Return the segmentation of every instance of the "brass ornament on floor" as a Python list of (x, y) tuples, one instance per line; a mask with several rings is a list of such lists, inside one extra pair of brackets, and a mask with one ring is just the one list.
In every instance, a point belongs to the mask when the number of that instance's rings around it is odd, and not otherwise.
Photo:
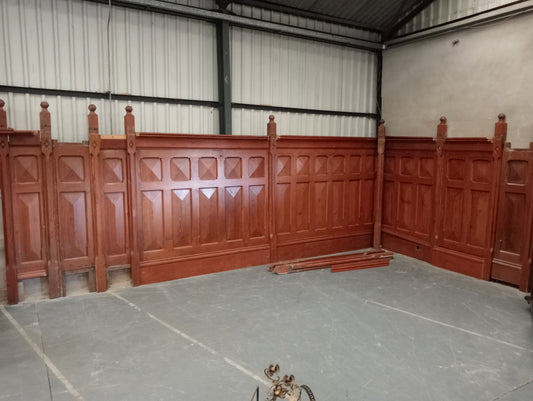
[(281, 379), (278, 374), (280, 369), (278, 365), (273, 365), (271, 364), (264, 372), (266, 376), (272, 383), (269, 389), (267, 401), (275, 401), (279, 399), (287, 399), (290, 401), (300, 401), (301, 399), (302, 390), (304, 390), (310, 401), (316, 401), (311, 389), (306, 385), (301, 385), (296, 384), (294, 375), (284, 375)]

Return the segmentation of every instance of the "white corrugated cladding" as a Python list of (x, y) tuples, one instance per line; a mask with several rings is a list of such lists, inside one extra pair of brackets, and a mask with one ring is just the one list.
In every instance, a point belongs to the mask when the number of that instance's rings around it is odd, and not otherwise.
[[(377, 57), (375, 53), (361, 50), (275, 34), (234, 27), (231, 31), (232, 98), (235, 103), (255, 104), (310, 109), (351, 112), (376, 113)], [(372, 136), (375, 132), (375, 122), (372, 118), (277, 112), (278, 133), (296, 135)], [(233, 112), (233, 128), (235, 134), (250, 134), (259, 135), (265, 133), (265, 125), (268, 120), (268, 112), (235, 108)]]
[[(0, 64), (0, 83), (4, 85), (52, 89), (104, 92), (111, 90), (114, 94), (125, 94), (216, 101), (218, 97), (215, 29), (213, 24), (197, 20), (113, 6), (109, 23), (109, 35), (111, 62), (109, 69), (107, 37), (108, 5), (78, 0), (28, 0), (22, 1), (0, 0), (1, 11), (3, 60)], [(38, 129), (39, 102), (45, 98), (50, 104), (54, 137), (65, 142), (76, 142), (87, 139), (87, 107), (90, 101), (97, 105), (102, 133), (122, 133), (123, 102), (80, 98), (0, 93), (7, 103), (8, 123), (17, 129)], [(130, 102), (137, 117), (137, 129), (145, 131), (166, 131), (209, 134), (218, 133), (218, 109), (210, 107), (157, 103)], [(212, 2), (196, 1), (189, 5), (206, 5)]]
[(516, 2), (513, 0), (438, 0), (433, 2), (403, 27), (399, 32), (400, 35), (403, 35), (431, 27), (465, 17), (501, 6)]

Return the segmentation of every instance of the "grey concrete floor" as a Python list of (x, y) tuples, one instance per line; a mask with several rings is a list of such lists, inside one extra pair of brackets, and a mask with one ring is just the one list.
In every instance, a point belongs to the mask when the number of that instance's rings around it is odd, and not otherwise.
[(271, 363), (280, 363), (282, 373), (294, 373), (297, 383), (310, 385), (318, 401), (408, 401), (533, 401), (533, 322), (522, 293), (510, 287), (473, 279), (433, 267), (398, 254), (388, 267), (333, 274), (326, 270), (279, 276), (267, 272), (264, 266), (145, 286), (0, 308), (0, 400), (196, 400), (249, 401), (256, 387), (260, 386), (260, 399), (265, 400), (267, 387), (262, 371)]

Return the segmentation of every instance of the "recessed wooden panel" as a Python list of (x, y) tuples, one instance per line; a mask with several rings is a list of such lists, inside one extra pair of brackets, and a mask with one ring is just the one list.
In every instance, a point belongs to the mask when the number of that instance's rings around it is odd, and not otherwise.
[(296, 222), (296, 231), (304, 231), (309, 230), (310, 222), (310, 183), (297, 183), (296, 186), (295, 212)]
[(287, 156), (279, 156), (278, 159), (277, 164), (277, 168), (278, 176), (281, 177), (290, 176), (291, 174), (291, 157)]
[(191, 189), (176, 189), (172, 191), (172, 214), (173, 246), (176, 247), (188, 246), (192, 245), (192, 208)]
[(460, 242), (462, 237), (463, 227), (464, 199), (464, 192), (462, 189), (446, 188), (445, 207), (443, 211), (443, 217), (444, 239), (453, 241)]
[(357, 174), (361, 172), (361, 156), (357, 155), (352, 155), (350, 158), (350, 173)]
[(360, 203), (361, 213), (361, 223), (365, 224), (372, 223), (373, 221), (374, 205), (373, 201), (374, 187), (374, 180), (363, 180), (361, 182), (363, 187), (362, 192), (363, 195)]
[(348, 200), (347, 217), (347, 221), (349, 225), (355, 225), (360, 223), (360, 218), (361, 210), (360, 203), (361, 193), (360, 195), (361, 181), (359, 180), (352, 180), (348, 182), (348, 194), (347, 198)]
[(224, 200), (225, 208), (225, 231), (227, 240), (243, 239), (243, 216), (242, 212), (243, 208), (243, 190), (241, 186), (231, 186), (224, 189), (225, 202)]
[(140, 170), (141, 180), (144, 182), (156, 182), (162, 180), (162, 160), (159, 158), (142, 158), (140, 161)]
[(313, 186), (313, 203), (314, 207), (313, 210), (312, 219), (314, 223), (315, 229), (325, 229), (327, 226), (328, 212), (327, 208), (328, 190), (328, 186), (327, 182), (315, 182)]
[(332, 166), (331, 170), (333, 174), (344, 174), (345, 172), (345, 157), (340, 155), (336, 155), (331, 158), (331, 164)]
[(389, 156), (385, 156), (384, 161), (384, 173), (387, 174), (393, 174), (395, 171), (395, 157)]
[(395, 226), (396, 206), (396, 200), (395, 198), (396, 194), (395, 189), (395, 185), (394, 181), (384, 181), (383, 190), (383, 204), (382, 221), (383, 225), (391, 226)]
[(296, 174), (299, 175), (309, 175), (310, 167), (310, 157), (308, 156), (298, 156), (296, 159)]
[(265, 175), (265, 159), (262, 157), (250, 157), (248, 160), (248, 174), (250, 178), (263, 178)]
[(124, 171), (123, 160), (119, 158), (104, 158), (102, 162), (102, 166), (103, 182), (106, 183), (122, 183), (124, 179)]
[(39, 161), (37, 156), (31, 155), (25, 155), (21, 156), (15, 156), (14, 161), (15, 183), (34, 183), (38, 182), (40, 178), (39, 171)]
[(65, 183), (68, 182), (74, 183), (75, 182), (83, 182), (85, 179), (85, 166), (83, 157), (79, 156), (60, 156), (58, 160), (58, 180)]
[(15, 239), (17, 248), (19, 251), (19, 257), (21, 262), (26, 262), (40, 260), (42, 259), (41, 220), (40, 193), (24, 193), (16, 195), (16, 201), (14, 205), (16, 209), (16, 235)]
[(369, 156), (364, 157), (364, 171), (368, 173), (374, 173), (375, 171), (375, 162), (376, 160), (374, 156), (372, 155), (373, 156), (367, 155)]
[(249, 187), (249, 214), (248, 218), (249, 224), (249, 234), (251, 238), (265, 237), (265, 218), (264, 220), (266, 205), (266, 194), (265, 187), (261, 185)]
[(328, 156), (320, 155), (315, 157), (315, 174), (320, 175), (324, 175), (328, 174)]
[(503, 214), (503, 220), (505, 223), (505, 229), (502, 230), (499, 244), (500, 250), (515, 254), (520, 254), (523, 242), (523, 230), (519, 229), (523, 226), (524, 212), (524, 207), (526, 204), (526, 194), (522, 193), (504, 193), (503, 202), (500, 209)]
[(418, 159), (417, 159), (413, 157), (401, 157), (400, 160), (400, 174), (403, 176), (415, 176), (417, 175), (418, 165)]
[(397, 226), (402, 229), (411, 231), (414, 227), (415, 215), (416, 211), (415, 198), (416, 194), (415, 192), (416, 188), (414, 184), (401, 182), (399, 185), (399, 200), (398, 211)]
[(198, 176), (200, 180), (215, 180), (218, 176), (217, 159), (213, 157), (203, 157), (198, 159)]
[(449, 159), (447, 166), (447, 178), (450, 180), (464, 180), (466, 172), (466, 163), (464, 159)]
[(344, 216), (345, 188), (344, 181), (334, 181), (330, 183), (331, 210), (331, 222), (334, 227), (342, 227), (344, 224)]
[(491, 173), (492, 175), (491, 166), (491, 162), (487, 160), (473, 160), (472, 165), (472, 181), (479, 183), (491, 183)]
[(85, 192), (67, 192), (65, 193), (60, 193), (58, 199), (58, 207), (60, 211), (59, 216), (59, 226), (62, 258), (64, 259), (84, 257), (88, 255), (88, 233), (86, 209), (86, 196)]
[(103, 211), (105, 226), (105, 233), (106, 233), (104, 245), (106, 255), (113, 255), (124, 254), (127, 248), (126, 243), (126, 224), (124, 212), (125, 208), (124, 192), (118, 192), (116, 193), (104, 193), (104, 200)]
[(175, 157), (170, 160), (170, 175), (172, 181), (189, 181), (191, 178), (191, 162), (190, 158), (186, 157)]
[(433, 158), (421, 158), (420, 161), (420, 167), (419, 176), (422, 178), (433, 178), (434, 174), (435, 163)]
[(489, 206), (490, 198), (490, 193), (483, 191), (471, 191), (471, 206), (469, 216), (469, 228), (468, 243), (473, 246), (484, 247), (487, 234), (487, 226), (489, 222), (490, 214)]
[(506, 179), (507, 183), (512, 184), (517, 184), (522, 185), (526, 183), (529, 163), (525, 160), (508, 160), (506, 167)]
[(141, 194), (142, 222), (143, 250), (148, 251), (162, 249), (164, 245), (163, 226), (163, 192), (158, 190), (152, 191), (142, 191)]
[(218, 229), (219, 225), (219, 203), (218, 188), (214, 187), (212, 188), (200, 188), (199, 193), (199, 209), (200, 213), (199, 217), (200, 235), (200, 243), (202, 244), (213, 243), (219, 241)]
[(290, 188), (290, 184), (277, 184), (276, 191), (276, 229), (279, 234), (284, 233), (289, 233), (291, 229), (290, 214), (291, 216)]
[(225, 178), (230, 179), (237, 179), (242, 178), (242, 159), (239, 157), (228, 157), (224, 159), (224, 174)]
[(418, 188), (417, 200), (416, 215), (415, 217), (416, 221), (416, 232), (423, 234), (430, 234), (431, 223), (433, 218), (433, 204), (432, 185), (419, 185)]

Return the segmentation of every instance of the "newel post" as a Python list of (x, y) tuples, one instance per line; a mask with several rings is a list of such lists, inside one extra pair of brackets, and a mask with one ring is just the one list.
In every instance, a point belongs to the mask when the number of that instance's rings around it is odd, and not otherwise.
[(49, 294), (50, 298), (56, 298), (64, 295), (64, 282), (59, 260), (59, 246), (57, 204), (57, 197), (53, 151), (53, 143), (51, 135), (51, 118), (48, 109), (49, 105), (45, 100), (41, 104), (40, 120), (41, 150), (43, 157), (43, 186), (45, 195), (48, 248), (48, 272)]
[(133, 285), (140, 285), (141, 281), (139, 263), (139, 255), (137, 213), (137, 175), (136, 152), (136, 144), (135, 121), (131, 106), (125, 106), (126, 114), (124, 118), (124, 126), (126, 138), (127, 156), (127, 177), (128, 199), (128, 204), (130, 212), (129, 222), (130, 242), (130, 258), (131, 274)]
[(268, 124), (267, 125), (267, 133), (269, 144), (268, 173), (269, 171), (269, 195), (268, 199), (269, 207), (268, 206), (269, 214), (269, 230), (270, 252), (270, 263), (278, 261), (277, 250), (276, 218), (275, 207), (276, 203), (276, 199), (275, 195), (276, 191), (277, 173), (276, 169), (277, 161), (277, 128), (274, 115), (270, 115)]
[(382, 214), (383, 194), (384, 172), (384, 160), (386, 133), (385, 121), (381, 119), (378, 127), (377, 146), (377, 163), (375, 184), (374, 205), (374, 226), (373, 247), (380, 250), (382, 247), (382, 235), (381, 231), (382, 227)]
[(490, 219), (487, 225), (487, 239), (488, 243), (485, 247), (486, 251), (482, 274), (483, 280), (489, 280), (491, 272), (493, 256), (499, 205), (500, 189), (500, 185), (503, 165), (502, 160), (503, 152), (507, 134), (507, 124), (505, 114), (501, 113), (498, 116), (498, 120), (495, 124), (494, 135), (492, 143), (493, 149), (493, 168), (492, 197), (490, 205)]
[(0, 99), (0, 189), (2, 197), (2, 211), (5, 249), (6, 271), (7, 299), (9, 304), (15, 304), (19, 302), (18, 283), (17, 270), (15, 256), (14, 225), (13, 218), (12, 188), (11, 187), (9, 159), (9, 135), (14, 131), (7, 126), (7, 115), (4, 109), (5, 102)]
[(93, 195), (92, 199), (94, 212), (93, 219), (93, 223), (95, 239), (95, 270), (94, 272), (97, 292), (102, 292), (107, 290), (107, 285), (106, 270), (104, 248), (104, 231), (102, 211), (103, 204), (102, 183), (102, 179), (100, 161), (101, 137), (99, 134), (99, 125), (98, 116), (95, 112), (96, 106), (91, 103), (88, 108), (89, 151), (91, 156), (90, 161), (91, 183), (92, 188), (91, 191)]
[(438, 240), (438, 234), (442, 223), (443, 209), (443, 191), (444, 173), (445, 165), (444, 148), (447, 137), (448, 126), (446, 117), (442, 116), (437, 127), (437, 135), (435, 139), (436, 165), (436, 172), (434, 176), (434, 185), (435, 203), (433, 226), (433, 234), (431, 238), (432, 247), (435, 247)]

